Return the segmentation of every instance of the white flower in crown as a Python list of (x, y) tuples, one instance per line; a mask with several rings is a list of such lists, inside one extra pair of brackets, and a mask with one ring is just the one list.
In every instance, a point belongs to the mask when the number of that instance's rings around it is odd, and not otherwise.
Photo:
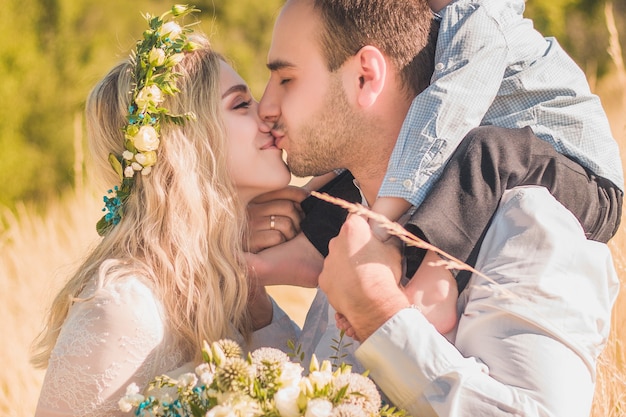
[(123, 159), (126, 160), (130, 161), (131, 160), (134, 158), (134, 154), (131, 151), (125, 150), (122, 155)]
[(161, 66), (165, 63), (166, 59), (166, 55), (164, 50), (160, 48), (152, 48), (148, 56), (148, 60), (150, 64), (151, 65), (155, 67)]
[(170, 56), (167, 61), (167, 66), (171, 67), (176, 65), (181, 62), (184, 58), (185, 55), (182, 53), (178, 53)]
[(155, 107), (163, 101), (163, 95), (161, 90), (158, 86), (153, 84), (145, 87), (140, 90), (136, 95), (135, 102), (140, 110), (145, 110), (151, 102)]
[(147, 125), (143, 125), (139, 130), (133, 138), (133, 143), (136, 149), (142, 152), (156, 151), (158, 149), (160, 142), (158, 135), (154, 127)]
[(127, 166), (124, 170), (124, 176), (127, 178), (132, 178), (134, 175), (135, 171), (132, 166)]
[(162, 38), (168, 38), (173, 41), (177, 39), (182, 33), (182, 29), (175, 21), (171, 21), (166, 23), (162, 26), (161, 32)]
[(149, 151), (147, 152), (141, 152), (134, 155), (135, 161), (142, 165), (144, 168), (153, 166), (156, 162), (157, 160), (157, 156), (155, 151)]

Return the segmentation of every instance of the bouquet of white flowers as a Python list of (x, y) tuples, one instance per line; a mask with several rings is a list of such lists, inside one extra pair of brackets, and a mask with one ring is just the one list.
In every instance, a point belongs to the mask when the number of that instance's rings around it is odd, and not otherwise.
[(342, 365), (333, 371), (331, 363), (325, 360), (320, 364), (313, 355), (308, 376), (304, 376), (301, 364), (291, 361), (286, 353), (273, 348), (260, 348), (244, 357), (241, 347), (233, 340), (221, 340), (210, 345), (205, 343), (203, 353), (204, 362), (195, 368), (195, 373), (186, 373), (177, 378), (158, 376), (150, 383), (145, 393), (141, 395), (135, 383), (129, 386), (125, 395), (119, 402), (120, 409), (129, 413), (134, 407), (136, 416), (251, 417), (260, 416), (279, 417), (380, 416), (401, 417), (406, 416), (405, 412), (388, 406), (381, 406), (381, 398), (373, 382), (365, 375), (352, 373), (349, 366)]

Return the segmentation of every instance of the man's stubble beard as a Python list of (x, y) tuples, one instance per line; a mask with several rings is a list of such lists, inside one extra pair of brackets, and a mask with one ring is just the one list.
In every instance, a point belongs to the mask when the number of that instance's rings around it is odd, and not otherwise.
[[(299, 177), (322, 175), (336, 169), (349, 167), (352, 159), (356, 157), (361, 148), (361, 141), (368, 130), (368, 125), (362, 114), (356, 112), (349, 103), (338, 74), (333, 74), (320, 111), (295, 132), (290, 133), (291, 149), (287, 156), (287, 163), (292, 173)], [(298, 140), (294, 143), (294, 133)]]

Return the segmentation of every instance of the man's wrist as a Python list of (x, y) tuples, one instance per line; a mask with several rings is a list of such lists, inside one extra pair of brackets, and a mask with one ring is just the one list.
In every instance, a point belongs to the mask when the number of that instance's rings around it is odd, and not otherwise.
[(385, 297), (381, 296), (371, 307), (364, 311), (364, 314), (355, 314), (353, 319), (349, 319), (355, 331), (357, 338), (362, 342), (368, 338), (387, 322), (391, 318), (402, 309), (409, 308), (410, 304), (407, 299), (403, 294), (398, 294), (391, 297)]

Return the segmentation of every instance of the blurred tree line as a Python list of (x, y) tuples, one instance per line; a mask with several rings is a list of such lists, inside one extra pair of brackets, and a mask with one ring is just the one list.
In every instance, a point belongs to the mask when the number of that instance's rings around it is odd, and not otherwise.
[[(125, 58), (146, 26), (141, 13), (146, 12), (157, 14), (169, 8), (173, 3), (159, 0), (1, 0), (0, 22), (5, 38), (0, 45), (0, 205), (11, 207), (18, 201), (45, 202), (48, 197), (59, 194), (82, 179), (81, 166), (75, 163), (76, 150), (83, 143), (81, 121), (84, 102), (90, 88), (119, 60)], [(193, 3), (202, 11), (200, 17), (202, 30), (211, 36), (217, 49), (231, 59), (236, 68), (248, 82), (257, 97), (261, 94), (268, 75), (264, 65), (274, 19), (283, 0), (201, 0)], [(528, 0), (526, 16), (533, 19), (537, 28), (546, 36), (556, 36), (564, 47), (591, 77), (601, 77), (612, 69), (612, 63), (607, 53), (608, 33), (604, 20), (604, 0)], [(614, 0), (614, 13), (624, 45), (626, 0)]]

